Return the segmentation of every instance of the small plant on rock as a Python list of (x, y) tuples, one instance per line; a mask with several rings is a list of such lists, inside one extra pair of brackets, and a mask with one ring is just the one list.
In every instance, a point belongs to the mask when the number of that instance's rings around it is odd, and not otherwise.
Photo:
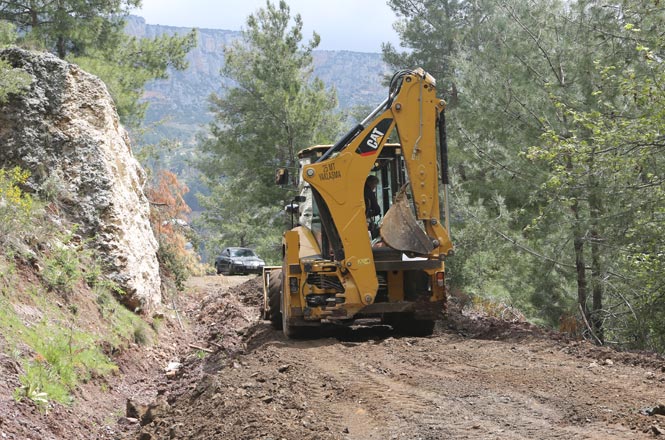
[(72, 289), (80, 280), (82, 276), (78, 254), (76, 250), (64, 244), (53, 250), (51, 254), (44, 259), (44, 269), (42, 275), (45, 282), (49, 288), (66, 293)]
[(34, 208), (33, 198), (29, 194), (22, 190), (22, 186), (25, 185), (30, 175), (28, 171), (16, 167), (11, 169), (0, 169), (0, 244), (4, 247), (15, 248), (23, 239), (26, 234), (31, 228), (31, 218)]

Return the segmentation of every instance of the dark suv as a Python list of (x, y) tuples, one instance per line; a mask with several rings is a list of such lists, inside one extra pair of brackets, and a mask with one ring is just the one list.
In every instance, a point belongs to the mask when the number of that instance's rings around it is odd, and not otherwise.
[(235, 247), (230, 247), (223, 250), (220, 256), (216, 258), (215, 263), (217, 274), (225, 273), (231, 275), (241, 273), (245, 274), (252, 273), (261, 274), (265, 262), (255, 254), (253, 250), (247, 248)]

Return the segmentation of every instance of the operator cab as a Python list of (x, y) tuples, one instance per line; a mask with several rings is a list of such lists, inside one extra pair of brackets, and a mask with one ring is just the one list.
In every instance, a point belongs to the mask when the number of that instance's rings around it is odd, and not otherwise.
[[(377, 201), (380, 208), (380, 215), (373, 219), (378, 224), (391, 207), (400, 188), (406, 183), (406, 173), (400, 143), (386, 143), (376, 160), (370, 174), (378, 177), (378, 183), (376, 189)], [(298, 159), (299, 168), (297, 174), (300, 199), (304, 200), (299, 205), (299, 214), (298, 223), (310, 229), (313, 233), (322, 249), (324, 249), (322, 237), (322, 226), (318, 210), (312, 196), (312, 192), (308, 183), (302, 178), (302, 171), (305, 166), (315, 162), (330, 149), (333, 145), (317, 145), (301, 150), (298, 154)], [(376, 243), (380, 239), (375, 239), (372, 243)]]

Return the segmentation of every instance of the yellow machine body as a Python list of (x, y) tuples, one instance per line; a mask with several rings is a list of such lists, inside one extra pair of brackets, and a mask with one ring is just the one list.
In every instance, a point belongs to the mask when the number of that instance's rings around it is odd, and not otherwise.
[[(350, 323), (359, 318), (382, 319), (392, 325), (405, 324), (430, 332), (435, 318), (445, 309), (444, 258), (453, 248), (448, 232), (441, 221), (439, 194), (439, 169), (437, 159), (437, 125), (446, 103), (437, 97), (434, 79), (421, 69), (402, 73), (391, 88), (391, 96), (368, 120), (335, 146), (315, 147), (304, 151), (313, 158), (304, 162), (301, 171), (301, 184), (310, 191), (316, 218), (320, 218), (320, 226), (301, 225), (285, 233), (283, 239), (283, 264), (281, 268), (267, 268), (265, 277), (265, 316), (282, 325), (288, 337), (310, 326), (325, 323)], [(368, 231), (364, 193), (365, 179), (373, 172), (382, 176), (383, 218), (380, 238), (373, 239)], [(399, 138), (399, 144), (385, 144), (394, 130)], [(280, 289), (279, 314), (277, 310), (276, 290)], [(394, 177), (398, 170), (402, 175)]]

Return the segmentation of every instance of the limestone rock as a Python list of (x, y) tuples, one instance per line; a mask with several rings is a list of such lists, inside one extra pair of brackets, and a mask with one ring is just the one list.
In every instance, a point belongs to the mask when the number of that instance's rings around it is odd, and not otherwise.
[(63, 215), (70, 221), (79, 225), (78, 233), (92, 239), (92, 245), (102, 258), (106, 274), (127, 293), (123, 298), (129, 307), (149, 307), (161, 301), (159, 269), (156, 254), (158, 246), (149, 222), (149, 203), (143, 191), (145, 173), (132, 154), (128, 134), (120, 124), (114, 103), (102, 81), (73, 65), (48, 54), (11, 48), (0, 51), (0, 57), (16, 68), (21, 68), (32, 76), (33, 81), (28, 91), (20, 96), (12, 96), (9, 102), (0, 108), (0, 166), (7, 167), (18, 165), (32, 172), (30, 186), (34, 191), (49, 185), (58, 188), (58, 199), (65, 207)]

